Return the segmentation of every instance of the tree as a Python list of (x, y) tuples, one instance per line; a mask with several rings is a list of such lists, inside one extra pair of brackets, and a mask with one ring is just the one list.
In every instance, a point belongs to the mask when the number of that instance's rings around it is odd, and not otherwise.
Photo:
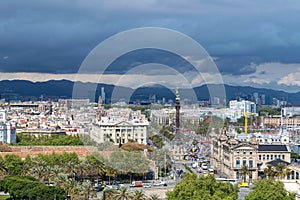
[(146, 196), (143, 192), (142, 190), (135, 190), (132, 194), (131, 199), (136, 200), (146, 200)]
[(285, 178), (288, 174), (289, 173), (285, 164), (281, 163), (279, 163), (275, 168), (276, 172), (275, 176), (280, 179), (281, 179)]
[(149, 200), (159, 200), (160, 199), (158, 195), (156, 194), (151, 194), (149, 198)]
[(283, 179), (287, 176), (289, 176), (291, 172), (290, 173), (290, 169), (288, 169), (286, 165), (282, 163), (279, 163), (276, 167), (270, 166), (272, 165), (267, 165), (267, 168), (264, 169), (264, 174), (269, 178), (273, 178), (275, 177), (279, 179)]
[(165, 165), (166, 167), (166, 171), (169, 171), (171, 168), (172, 163), (169, 150), (163, 149), (155, 149), (154, 151), (149, 154), (149, 159), (154, 161), (158, 162), (157, 165), (160, 169), (165, 170)]
[(274, 178), (276, 172), (275, 171), (272, 166), (273, 165), (267, 165), (267, 168), (264, 169), (264, 174), (269, 178)]
[(134, 174), (140, 174), (147, 173), (149, 170), (149, 162), (141, 153), (122, 151), (117, 151), (112, 153), (110, 157), (105, 161), (106, 166), (115, 170), (123, 174), (130, 174), (131, 176)]
[(129, 197), (131, 197), (129, 192), (128, 192), (126, 187), (122, 187), (117, 191), (116, 192), (114, 195), (114, 198), (117, 200), (127, 200), (131, 198)]
[(243, 177), (243, 181), (246, 182), (246, 179), (248, 175), (250, 177), (252, 174), (248, 167), (248, 165), (243, 165), (239, 171), (239, 174)]
[(116, 192), (116, 190), (112, 189), (105, 189), (102, 194), (101, 200), (115, 200), (115, 197), (114, 196)]
[(5, 164), (5, 160), (0, 156), (0, 176), (2, 176), (7, 175), (8, 172)]
[(5, 154), (4, 160), (5, 166), (7, 170), (7, 173), (10, 175), (19, 175), (21, 171), (22, 165), (22, 161), (20, 157), (16, 155), (12, 154), (7, 154), (6, 156)]
[(248, 194), (245, 198), (245, 200), (268, 200), (272, 199), (277, 200), (277, 199), (284, 200), (294, 200), (295, 198), (295, 194), (286, 191), (282, 182), (274, 180), (274, 179), (269, 178), (267, 179), (261, 179), (255, 182), (254, 183), (255, 186), (253, 191)]
[(8, 176), (3, 179), (5, 180), (0, 181), (1, 189), (8, 192), (12, 197), (12, 199), (61, 199), (65, 199), (66, 195), (64, 190), (62, 188), (56, 187), (55, 186), (49, 187), (40, 182), (34, 178), (29, 176)]
[(238, 200), (238, 188), (230, 183), (220, 182), (222, 181), (216, 181), (214, 177), (210, 175), (206, 177), (202, 176), (198, 178), (196, 174), (188, 174), (178, 183), (177, 183), (173, 190), (167, 192), (167, 200), (173, 200), (190, 199), (205, 200), (214, 199), (219, 200), (223, 199), (228, 200)]

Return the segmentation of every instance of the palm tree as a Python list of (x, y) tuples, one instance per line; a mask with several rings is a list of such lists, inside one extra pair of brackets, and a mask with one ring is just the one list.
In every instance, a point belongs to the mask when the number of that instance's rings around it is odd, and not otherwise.
[(73, 199), (80, 194), (80, 190), (79, 187), (78, 182), (77, 182), (73, 179), (72, 178), (68, 178), (68, 175), (66, 174), (59, 174), (57, 178), (57, 186), (61, 187), (62, 188), (66, 191), (68, 196), (70, 196), (71, 200)]
[(84, 197), (85, 199), (89, 199), (90, 196), (95, 197), (97, 196), (97, 194), (95, 190), (94, 191), (92, 182), (86, 181), (85, 183), (84, 181), (81, 185), (81, 193)]
[(243, 181), (246, 182), (246, 178), (247, 176), (251, 176), (252, 174), (248, 167), (248, 165), (243, 165), (239, 171), (240, 175), (243, 177)]
[(75, 179), (76, 172), (75, 169), (77, 168), (77, 164), (75, 162), (69, 161), (66, 163), (65, 162), (64, 171), (65, 173), (69, 175), (69, 177), (73, 177)]
[(115, 200), (115, 197), (114, 196), (116, 192), (116, 190), (112, 189), (104, 189), (102, 193), (102, 195), (101, 200)]
[(117, 175), (117, 171), (113, 168), (109, 167), (107, 167), (105, 171), (106, 177), (107, 175), (109, 179), (109, 183), (110, 185), (110, 181), (111, 177), (115, 177)]
[(158, 195), (156, 194), (151, 194), (149, 198), (149, 200), (159, 200), (160, 199)]
[(273, 178), (275, 174), (275, 172), (272, 166), (271, 165), (267, 165), (267, 168), (264, 169), (264, 174), (269, 178)]
[(142, 190), (136, 190), (132, 193), (131, 198), (131, 199), (136, 200), (146, 200), (146, 197)]
[(281, 163), (280, 163), (276, 166), (275, 171), (276, 169), (276, 175), (275, 173), (276, 177), (279, 177), (277, 178), (281, 179), (285, 178), (287, 174), (286, 171), (288, 170), (286, 170), (287, 168), (285, 164)]
[(131, 195), (130, 197), (130, 192), (129, 194), (126, 187), (121, 187), (116, 193), (114, 196), (115, 199), (118, 200), (126, 200), (130, 199)]
[(62, 167), (59, 166), (59, 165), (55, 165), (51, 167), (51, 173), (49, 175), (49, 182), (51, 181), (55, 181), (56, 177), (58, 177), (59, 174), (62, 173), (63, 170)]
[(43, 166), (38, 166), (36, 167), (31, 169), (31, 172), (32, 176), (39, 180), (40, 182), (44, 182), (45, 178), (45, 168), (41, 167)]
[(23, 163), (21, 170), (20, 175), (24, 176), (28, 175), (32, 175), (31, 172), (32, 166), (29, 164), (25, 162), (26, 163)]

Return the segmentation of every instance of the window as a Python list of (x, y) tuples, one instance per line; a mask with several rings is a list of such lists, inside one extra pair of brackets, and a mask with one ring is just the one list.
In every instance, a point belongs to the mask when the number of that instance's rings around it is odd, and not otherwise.
[(284, 154), (283, 156), (282, 154), (282, 160), (286, 159), (285, 158)]
[(243, 166), (247, 165), (247, 161), (245, 160), (243, 160)]
[(278, 159), (280, 159), (280, 155), (278, 155)]
[(249, 168), (253, 168), (253, 160), (249, 160)]
[(246, 152), (244, 150), (243, 155), (246, 155)]
[(237, 154), (239, 154), (239, 151), (237, 151)]
[(261, 155), (259, 155), (259, 160), (261, 160)]
[(263, 155), (263, 160), (265, 160), (265, 155)]
[(250, 155), (252, 155), (252, 152), (249, 152)]
[(269, 156), (271, 157), (271, 160), (273, 160), (273, 155)]
[(236, 172), (236, 179), (239, 179), (239, 172)]
[(277, 155), (274, 155), (274, 158), (277, 159)]
[(236, 160), (236, 168), (240, 168), (240, 160)]
[(269, 160), (269, 155), (267, 155), (267, 160)]

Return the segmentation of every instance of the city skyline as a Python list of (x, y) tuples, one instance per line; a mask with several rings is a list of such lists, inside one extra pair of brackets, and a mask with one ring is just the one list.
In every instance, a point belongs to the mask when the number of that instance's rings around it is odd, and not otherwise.
[[(88, 1), (74, 1), (45, 1), (41, 2), (31, 1), (22, 2), (14, 1), (3, 1), (0, 10), (1, 28), (0, 57), (0, 80), (27, 80), (34, 81), (59, 80), (63, 79), (71, 80), (77, 72), (83, 60), (96, 45), (115, 34), (134, 28), (151, 27), (158, 27), (171, 29), (182, 33), (197, 41), (214, 60), (221, 74), (225, 84), (269, 88), (291, 92), (298, 92), (300, 83), (299, 78), (300, 60), (298, 53), (300, 49), (299, 42), (300, 29), (297, 23), (300, 6), (297, 6), (298, 2), (290, 1), (277, 1), (270, 3), (258, 1), (247, 2), (233, 1), (188, 1), (175, 2), (169, 1), (160, 2), (156, 1)], [(108, 83), (111, 77), (122, 76), (126, 67), (141, 65), (151, 62), (162, 62), (176, 67), (177, 63), (184, 69), (189, 67), (186, 63), (170, 54), (146, 51), (134, 53), (119, 59), (105, 75)], [(86, 75), (82, 80), (98, 80), (92, 75)], [(134, 73), (130, 79), (138, 80)], [(168, 63), (163, 60), (174, 60)]]

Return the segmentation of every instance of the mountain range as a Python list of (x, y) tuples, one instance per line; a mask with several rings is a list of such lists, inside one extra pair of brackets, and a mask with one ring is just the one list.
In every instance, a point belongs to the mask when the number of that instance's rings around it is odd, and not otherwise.
[[(72, 98), (74, 82), (66, 80), (52, 80), (44, 82), (33, 82), (21, 80), (17, 80), (9, 81), (5, 80), (0, 82), (0, 92), (1, 98), (12, 97), (24, 100), (35, 100), (42, 96), (47, 99)], [(171, 99), (174, 100), (175, 96), (174, 91), (160, 85), (156, 85), (139, 88), (135, 90), (131, 88), (111, 85), (103, 84), (97, 84), (96, 86), (92, 83), (80, 83), (76, 83), (86, 88), (93, 86), (98, 89), (96, 91), (92, 91), (92, 95), (96, 100), (101, 93), (101, 88), (104, 87), (105, 91), (106, 99), (111, 99), (116, 100), (128, 97), (129, 94), (131, 101), (141, 100), (139, 101), (149, 101), (149, 97), (153, 99), (155, 94), (155, 100), (161, 100), (164, 98), (167, 100)], [(274, 98), (287, 101), (290, 105), (300, 105), (300, 92), (294, 93), (290, 93), (283, 91), (279, 91), (270, 89), (256, 88), (248, 86), (236, 86), (224, 85), (226, 93), (226, 101), (240, 98), (244, 99), (253, 100), (253, 93), (256, 93), (260, 96), (264, 96), (266, 104), (270, 104)], [(193, 88), (193, 92), (195, 93), (198, 100), (204, 100), (206, 101), (210, 99), (208, 85), (205, 85)], [(192, 92), (185, 89), (179, 89), (181, 96), (189, 96), (185, 94)]]

